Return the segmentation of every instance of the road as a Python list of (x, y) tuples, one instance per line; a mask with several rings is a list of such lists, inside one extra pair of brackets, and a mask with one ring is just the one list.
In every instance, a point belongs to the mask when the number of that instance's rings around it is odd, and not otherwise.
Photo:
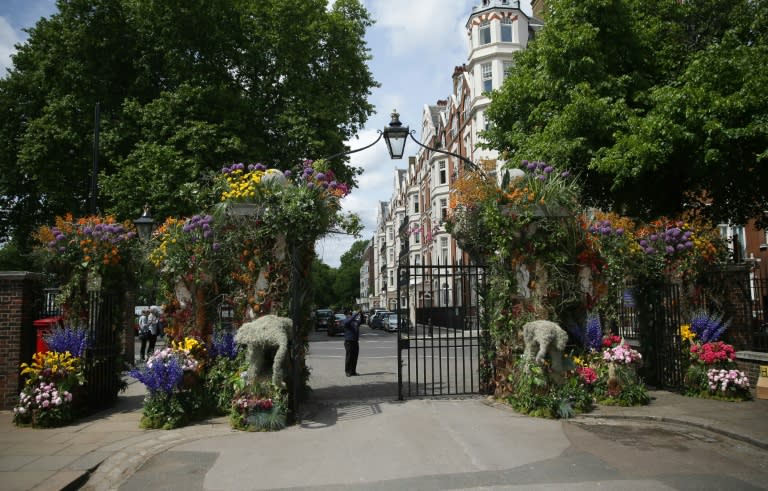
[(415, 399), (397, 402), (395, 335), (363, 328), (358, 377), (345, 377), (343, 370), (344, 356), (343, 337), (327, 337), (325, 333), (312, 333), (309, 359), (313, 391), (310, 402), (304, 406), (302, 423), (274, 433), (237, 433), (177, 445), (153, 456), (119, 488), (124, 491), (155, 489), (185, 490), (280, 489), (343, 490), (431, 490), (454, 489), (512, 490), (606, 489), (611, 490), (768, 490), (768, 452), (722, 436), (681, 426), (598, 419), (578, 423), (525, 417), (480, 398)]

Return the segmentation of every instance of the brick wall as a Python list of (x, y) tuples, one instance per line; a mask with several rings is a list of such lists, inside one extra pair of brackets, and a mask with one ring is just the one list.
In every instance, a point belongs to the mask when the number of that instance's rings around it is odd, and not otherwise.
[(753, 396), (756, 392), (757, 381), (759, 376), (761, 364), (762, 366), (768, 365), (768, 353), (763, 353), (748, 351), (738, 351), (737, 354), (736, 364), (739, 370), (743, 371), (748, 376)]
[(16, 404), (21, 386), (19, 365), (23, 362), (30, 362), (35, 349), (35, 335), (33, 324), (39, 310), (42, 297), (42, 275), (26, 272), (0, 272), (0, 409), (11, 409)]

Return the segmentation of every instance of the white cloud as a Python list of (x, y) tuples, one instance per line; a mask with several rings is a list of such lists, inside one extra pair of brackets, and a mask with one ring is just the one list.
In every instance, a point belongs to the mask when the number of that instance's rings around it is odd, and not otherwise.
[[(473, 2), (465, 0), (371, 0), (367, 3), (376, 21), (376, 27), (383, 30), (387, 33), (392, 54), (397, 56), (404, 55), (418, 59), (414, 55), (424, 52), (441, 51), (449, 50), (461, 53), (466, 48), (461, 37), (465, 36), (464, 27), (469, 7)], [(421, 62), (429, 61), (421, 58)]]
[(6, 70), (12, 67), (11, 55), (15, 53), (16, 50), (14, 45), (22, 41), (8, 20), (4, 17), (0, 17), (0, 78), (6, 76)]

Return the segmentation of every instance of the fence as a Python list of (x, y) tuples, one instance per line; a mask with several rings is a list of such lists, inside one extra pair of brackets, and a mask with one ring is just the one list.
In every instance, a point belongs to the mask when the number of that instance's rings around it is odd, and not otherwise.
[(768, 308), (768, 279), (755, 277), (749, 268), (732, 266), (709, 272), (699, 286), (685, 288), (679, 284), (660, 284), (640, 298), (635, 287), (628, 285), (617, 302), (617, 323), (611, 326), (612, 332), (640, 345), (646, 363), (645, 376), (649, 383), (670, 388), (682, 387), (683, 381), (684, 353), (679, 327), (690, 322), (690, 313), (697, 309), (703, 309), (712, 314), (721, 314), (730, 324), (722, 339), (732, 345), (738, 351), (768, 352), (768, 320), (765, 315)]

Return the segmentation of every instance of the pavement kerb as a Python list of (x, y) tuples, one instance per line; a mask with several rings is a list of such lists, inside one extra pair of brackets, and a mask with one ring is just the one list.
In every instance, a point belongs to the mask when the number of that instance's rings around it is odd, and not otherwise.
[(153, 430), (150, 434), (132, 438), (135, 442), (127, 445), (117, 452), (106, 458), (98, 465), (87, 473), (87, 481), (79, 488), (72, 488), (93, 491), (115, 490), (148, 460), (154, 456), (180, 444), (228, 434), (237, 433), (230, 426), (226, 416), (213, 419), (174, 430)]
[(719, 425), (713, 422), (702, 423), (674, 417), (646, 415), (615, 415), (595, 414), (585, 413), (569, 420), (575, 422), (588, 419), (597, 420), (603, 419), (618, 420), (630, 420), (681, 425), (704, 430), (746, 443), (768, 451), (768, 442), (753, 438), (747, 435), (726, 430)]
[[(698, 422), (681, 418), (664, 416), (652, 415), (612, 414), (588, 413), (582, 413), (570, 419), (564, 419), (563, 422), (574, 423), (586, 420), (618, 420), (651, 422), (661, 424), (680, 425), (698, 429), (701, 429), (749, 444), (768, 451), (768, 442), (740, 433), (726, 430), (720, 425), (715, 422)], [(510, 406), (490, 396), (482, 401), (486, 405), (496, 408), (510, 411), (525, 417), (529, 416), (518, 413)]]

